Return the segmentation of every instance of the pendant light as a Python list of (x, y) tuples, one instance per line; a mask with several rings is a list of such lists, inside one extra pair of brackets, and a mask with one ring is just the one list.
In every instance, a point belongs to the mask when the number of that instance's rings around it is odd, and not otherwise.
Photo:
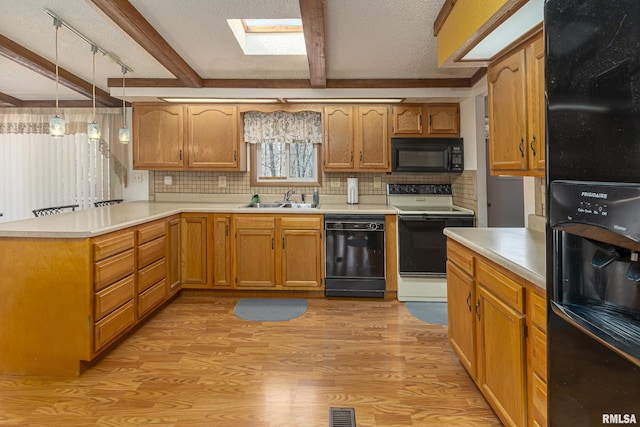
[(99, 126), (96, 121), (96, 117), (95, 96), (95, 57), (98, 50), (97, 45), (91, 45), (92, 57), (92, 91), (93, 109), (92, 111), (93, 121), (87, 125), (87, 132), (89, 140), (94, 141), (99, 141), (101, 137), (101, 131)]
[(56, 112), (55, 116), (50, 118), (49, 122), (50, 130), (50, 136), (57, 138), (62, 138), (65, 133), (65, 122), (63, 118), (59, 116), (58, 98), (59, 76), (58, 51), (58, 32), (60, 27), (63, 23), (55, 17), (53, 23), (56, 29), (55, 40), (55, 61), (56, 83), (56, 99), (55, 106)]
[(126, 126), (126, 119), (125, 96), (125, 88), (126, 74), (128, 70), (126, 66), (122, 66), (123, 82), (122, 88), (123, 90), (122, 97), (123, 119), (123, 127), (119, 129), (119, 139), (120, 143), (125, 144), (129, 143), (131, 139), (131, 131)]

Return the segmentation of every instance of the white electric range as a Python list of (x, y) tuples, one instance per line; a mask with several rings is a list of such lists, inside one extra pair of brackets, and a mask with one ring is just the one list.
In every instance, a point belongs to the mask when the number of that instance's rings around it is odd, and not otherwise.
[(398, 300), (403, 301), (447, 301), (446, 274), (446, 238), (443, 233), (444, 227), (473, 227), (475, 223), (475, 215), (473, 211), (453, 204), (452, 188), (450, 184), (387, 184), (387, 204), (398, 211), (397, 225), (398, 229)]

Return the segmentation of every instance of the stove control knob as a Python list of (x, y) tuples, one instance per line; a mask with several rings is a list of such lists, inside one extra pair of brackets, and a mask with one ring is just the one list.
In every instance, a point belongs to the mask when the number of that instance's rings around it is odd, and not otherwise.
[(367, 227), (367, 228), (371, 230), (375, 230), (379, 228), (379, 224), (373, 223), (369, 223)]

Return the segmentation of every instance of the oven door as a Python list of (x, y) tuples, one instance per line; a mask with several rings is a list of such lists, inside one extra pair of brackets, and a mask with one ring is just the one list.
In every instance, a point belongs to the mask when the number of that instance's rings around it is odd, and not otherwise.
[(446, 237), (443, 233), (444, 227), (473, 227), (475, 218), (467, 216), (453, 216), (426, 214), (400, 214), (398, 221), (399, 259), (399, 275), (408, 277), (415, 276), (446, 277)]

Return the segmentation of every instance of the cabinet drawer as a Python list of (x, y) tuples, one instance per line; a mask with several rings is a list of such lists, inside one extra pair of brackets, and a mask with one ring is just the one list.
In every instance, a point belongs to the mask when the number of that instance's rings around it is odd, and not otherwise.
[(318, 216), (301, 216), (289, 217), (281, 217), (281, 229), (306, 229), (321, 230), (322, 217)]
[(527, 315), (532, 321), (532, 323), (543, 331), (546, 331), (546, 308), (546, 299), (538, 294), (530, 290), (529, 295), (529, 303)]
[(166, 240), (164, 236), (159, 238), (138, 246), (138, 268), (140, 269), (161, 258), (165, 257), (166, 247)]
[(541, 378), (534, 374), (532, 377), (533, 381), (532, 394), (533, 404), (533, 408), (534, 412), (533, 417), (535, 422), (542, 426), (547, 426), (547, 385)]
[(95, 294), (95, 319), (99, 320), (134, 297), (135, 293), (134, 280), (134, 276), (132, 275), (125, 278)]
[(275, 229), (275, 217), (264, 216), (235, 216), (235, 224), (236, 228), (249, 229), (254, 229), (258, 228), (263, 229)]
[(461, 245), (454, 241), (448, 238), (447, 243), (447, 258), (470, 276), (474, 276), (475, 258), (472, 253), (467, 250)]
[(100, 261), (94, 264), (94, 276), (95, 290), (98, 291), (115, 282), (133, 273), (134, 271), (134, 251), (131, 249), (125, 252)]
[(166, 287), (166, 282), (163, 278), (163, 280), (141, 294), (139, 295), (138, 302), (138, 317), (141, 318), (152, 309), (158, 305), (163, 302), (167, 294)]
[(142, 226), (137, 230), (138, 238), (138, 244), (145, 243), (158, 238), (165, 235), (166, 231), (166, 225), (164, 221)]
[(138, 294), (146, 290), (155, 284), (162, 279), (166, 278), (166, 267), (165, 258), (163, 258), (142, 269), (138, 273)]
[(135, 319), (134, 302), (130, 301), (106, 317), (95, 324), (94, 333), (94, 350), (97, 352), (103, 347), (134, 324)]
[(547, 380), (547, 355), (546, 336), (544, 332), (532, 326), (529, 331), (532, 355), (532, 370), (545, 381)]
[(522, 313), (524, 313), (524, 287), (500, 272), (493, 267), (479, 260), (478, 265), (478, 279), (479, 283), (508, 304)]
[(99, 261), (108, 257), (133, 248), (135, 243), (134, 240), (134, 235), (133, 231), (123, 233), (119, 233), (115, 235), (107, 235), (107, 236), (94, 239), (94, 261)]

